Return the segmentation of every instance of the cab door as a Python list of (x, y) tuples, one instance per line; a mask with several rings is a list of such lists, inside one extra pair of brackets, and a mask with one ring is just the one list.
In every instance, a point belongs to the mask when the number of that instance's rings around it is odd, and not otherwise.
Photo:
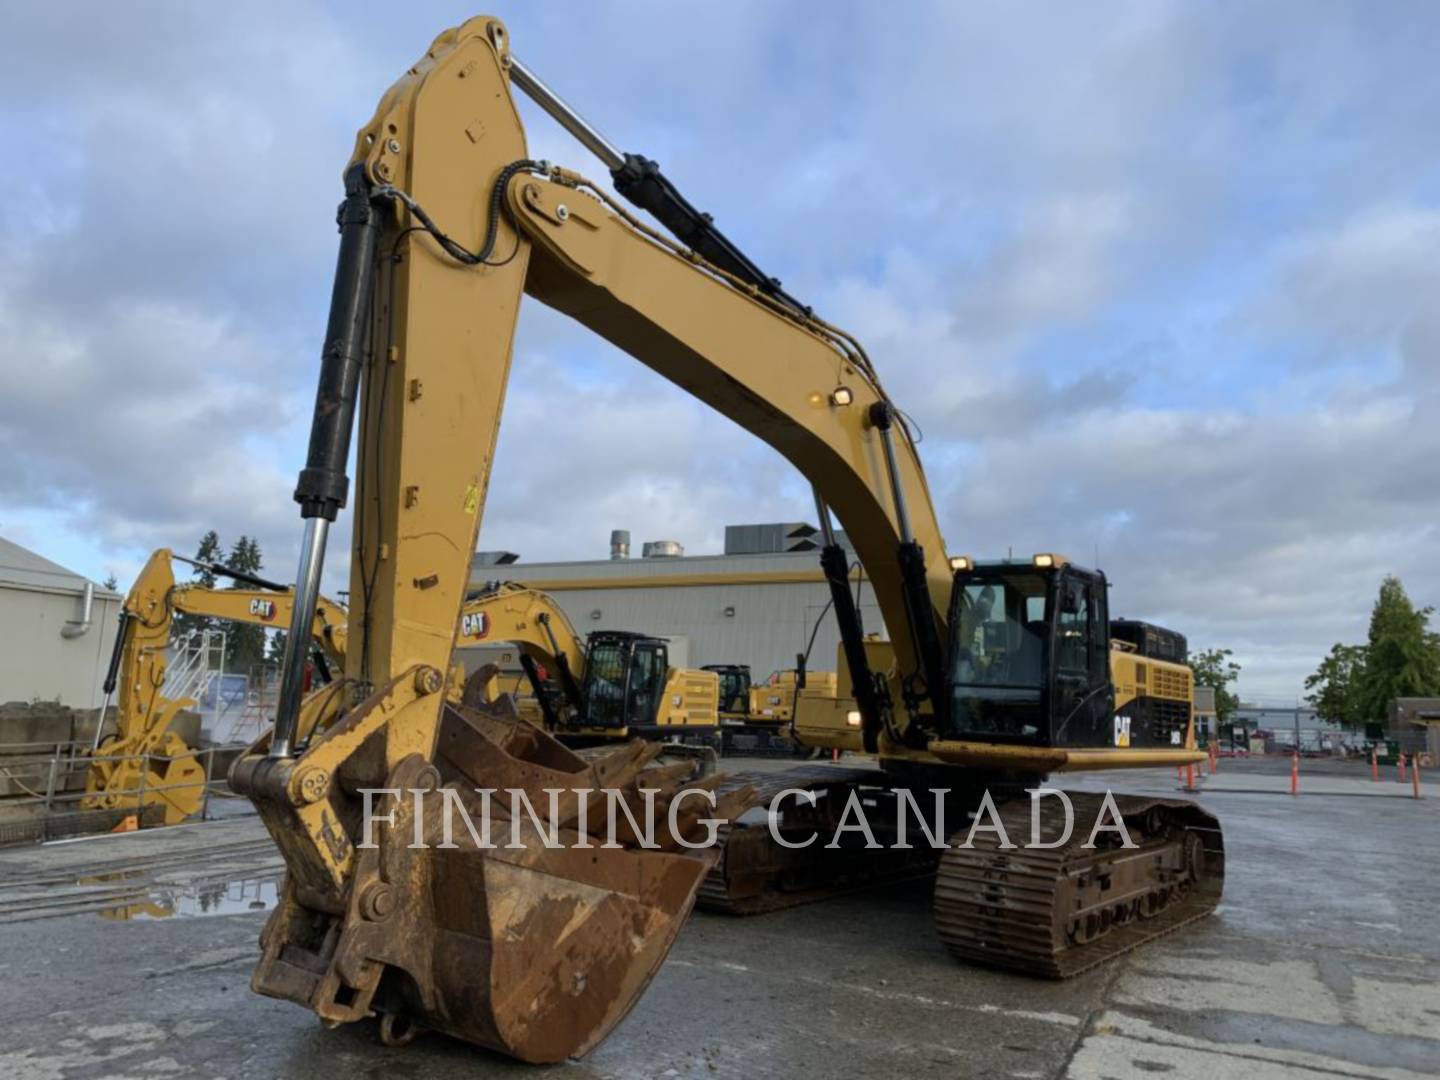
[(641, 642), (636, 644), (630, 666), (629, 691), (627, 697), (627, 716), (628, 726), (650, 726), (655, 724), (668, 665), (668, 654), (665, 644), (656, 642)]
[(1111, 732), (1114, 698), (1109, 669), (1108, 608), (1104, 575), (1067, 571), (1061, 574), (1056, 585), (1051, 712), (1054, 745), (1098, 747), (1112, 745)]

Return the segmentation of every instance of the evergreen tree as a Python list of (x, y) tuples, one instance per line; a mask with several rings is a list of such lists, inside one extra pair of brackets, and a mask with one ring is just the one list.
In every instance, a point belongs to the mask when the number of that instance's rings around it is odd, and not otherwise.
[[(173, 639), (183, 642), (191, 636), (215, 628), (215, 620), (205, 616), (178, 612), (174, 617)], [(219, 536), (213, 529), (202, 535), (194, 557), (200, 563), (217, 563), (222, 555)], [(195, 566), (192, 570), (192, 580), (207, 588), (214, 588), (216, 583), (215, 574)]]
[[(266, 651), (266, 632), (265, 627), (235, 623), (227, 626), (226, 655), (226, 669), (238, 673), (249, 674), (251, 668), (264, 662)], [(263, 560), (258, 542), (242, 534), (232, 547), (225, 564), (228, 568), (245, 573), (256, 574), (263, 568)], [(226, 588), (250, 587), (238, 585), (232, 581)]]
[(1359, 678), (1356, 693), (1356, 707), (1361, 722), (1381, 722), (1387, 717), (1391, 701), (1398, 697), (1425, 697), (1440, 694), (1440, 638), (1427, 627), (1432, 608), (1415, 609), (1398, 578), (1392, 575), (1383, 580), (1371, 616), (1364, 666)]

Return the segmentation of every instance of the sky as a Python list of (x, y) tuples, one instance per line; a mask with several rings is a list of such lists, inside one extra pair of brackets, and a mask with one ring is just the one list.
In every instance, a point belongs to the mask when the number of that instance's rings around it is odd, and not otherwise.
[[(1157, 621), (1186, 633), (1193, 648), (1233, 648), (1246, 697), (1291, 702), (1331, 642), (1361, 640), (1381, 577), (1398, 573), (1417, 604), (1440, 603), (1435, 486), (1440, 467), (1440, 74), (1434, 63), (1440, 7), (1430, 3), (1120, 3), (696, 4), (532, 2), (491, 7), (509, 24), (513, 50), (618, 145), (657, 159), (680, 188), (788, 290), (864, 341), (891, 394), (924, 431), (921, 450), (950, 552), (983, 557), (1059, 550), (1110, 575), (1113, 614)], [(154, 547), (191, 551), (204, 530), (259, 538), (271, 576), (291, 579), (301, 525), (291, 495), (304, 450), (335, 257), (334, 211), (356, 128), (438, 32), (479, 12), (455, 3), (10, 3), (0, 44), (0, 115), (12, 164), (0, 224), (0, 534), (87, 575), (128, 581)], [(716, 553), (728, 523), (814, 519), (808, 485), (779, 455), (576, 325), (532, 302), (522, 312), (512, 382), (480, 544), (538, 560), (604, 557), (611, 528)], [(527, 102), (521, 105), (533, 154), (601, 175), (599, 163)], [(329, 587), (344, 588), (346, 515), (329, 551)]]

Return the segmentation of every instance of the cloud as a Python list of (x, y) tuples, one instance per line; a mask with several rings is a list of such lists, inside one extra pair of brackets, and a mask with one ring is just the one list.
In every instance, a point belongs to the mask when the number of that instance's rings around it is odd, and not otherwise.
[[(1333, 640), (1358, 638), (1381, 574), (1398, 571), (1420, 603), (1440, 601), (1440, 574), (1421, 554), (1432, 541), (1440, 316), (1434, 313), (1440, 87), (1430, 54), (1440, 13), (1433, 5), (1276, 4), (1242, 11), (1145, 0), (1093, 9), (933, 4), (894, 21), (861, 4), (809, 7), (757, 1), (688, 9), (679, 48), (670, 5), (507, 6), (514, 49), (622, 147), (648, 153), (766, 269), (864, 341), (891, 391), (924, 432), (922, 451), (950, 546), (982, 556), (1058, 549), (1110, 571), (1116, 612), (1170, 622), (1200, 645), (1233, 645), (1246, 665), (1245, 691), (1289, 697)], [(179, 3), (88, 11), (81, 30), (62, 5), (15, 10), (0, 48), (0, 102), (12, 154), (27, 163), (0, 209), (0, 447), (11, 466), (0, 481), (7, 517), (96, 577), (162, 543), (187, 548), (205, 528), (260, 536), (271, 574), (287, 577), (299, 531), (291, 490), (303, 452), (335, 251), (333, 211), (355, 127), (437, 32), (471, 14), (457, 3), (339, 8), (301, 2), (220, 7)], [(610, 528), (717, 551), (725, 523), (811, 517), (807, 484), (773, 451), (565, 319), (531, 305), (525, 312), (481, 543), (530, 558), (603, 557)], [(601, 167), (525, 103), (533, 151), (603, 179)], [(344, 584), (346, 517), (328, 556), (329, 588)], [(66, 77), (54, 77), (57, 42), (64, 42)]]

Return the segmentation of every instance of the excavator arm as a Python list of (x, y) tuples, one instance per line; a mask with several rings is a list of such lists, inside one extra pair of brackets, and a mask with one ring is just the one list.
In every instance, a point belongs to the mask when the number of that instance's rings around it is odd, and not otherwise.
[[(583, 677), (585, 661), (584, 643), (563, 611), (547, 593), (513, 582), (500, 582), (469, 598), (462, 608), (457, 647), (492, 641), (509, 641), (519, 647), (526, 672), (542, 708), (551, 708), (540, 684), (538, 665), (553, 673), (560, 685), (567, 707), (577, 713), (584, 713), (584, 699), (580, 681)], [(558, 719), (547, 712), (546, 721), (553, 729)]]
[[(498, 434), (518, 309), (524, 292), (572, 316), (776, 448), (811, 481), (823, 506), (834, 512), (866, 570), (895, 643), (898, 694), (916, 724), (937, 711), (942, 681), (940, 643), (952, 579), (926, 480), (907, 426), (854, 339), (679, 247), (624, 213), (576, 174), (529, 161), (510, 90), (508, 37), (499, 21), (480, 17), (440, 36), (420, 62), (392, 87), (358, 137), (340, 213), (341, 246), (309, 456), (296, 492), (306, 523), (296, 620), (309, 621), (303, 602), (318, 582), (328, 525), (349, 498), (346, 464), (353, 415), (359, 407), (361, 447), (351, 579), (351, 630), (364, 644), (351, 652), (347, 675), (376, 686), (409, 671), (443, 673), (453, 641)], [(275, 745), (281, 757), (291, 752), (300, 697), (293, 667), (283, 690)], [(429, 750), (438, 721), (406, 725), (389, 758)], [(873, 728), (883, 701), (868, 708)], [(425, 707), (439, 715), (438, 696)]]

